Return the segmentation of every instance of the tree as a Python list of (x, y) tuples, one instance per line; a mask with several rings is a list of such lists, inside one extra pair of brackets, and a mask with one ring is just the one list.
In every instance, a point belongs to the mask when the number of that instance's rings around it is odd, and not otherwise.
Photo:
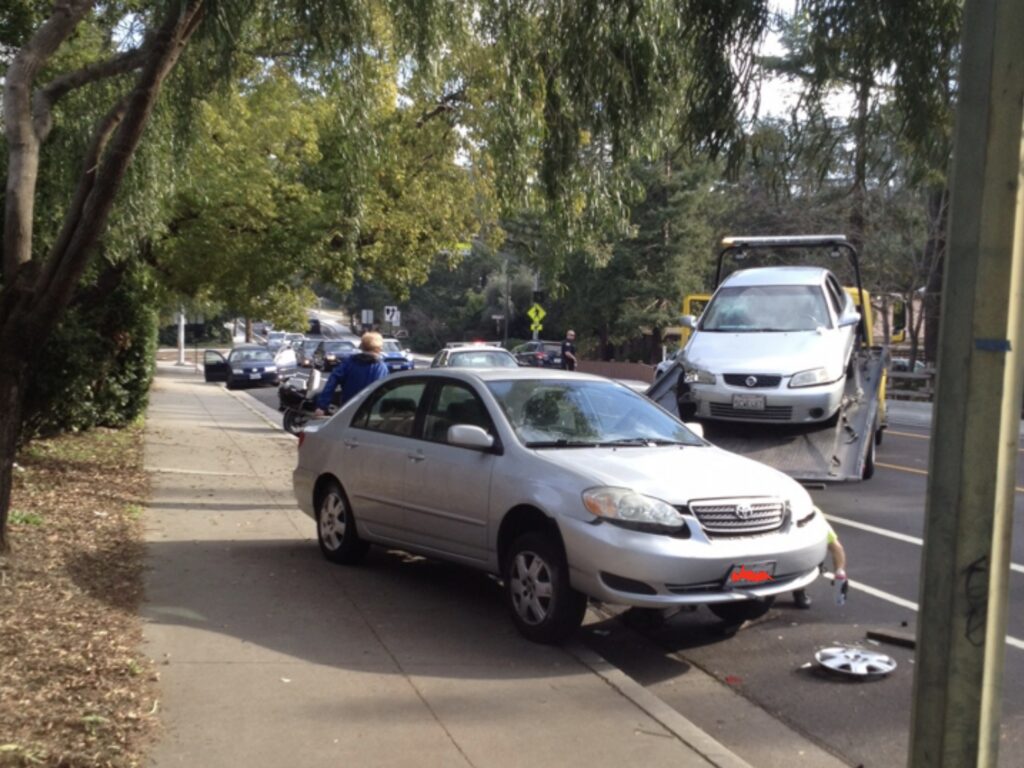
[(200, 105), (192, 150), (185, 166), (189, 169), (173, 200), (166, 235), (154, 242), (154, 258), (168, 288), (190, 297), (206, 297), (218, 300), (234, 317), (292, 320), (292, 327), (305, 327), (305, 316), (295, 298), (312, 296), (303, 278), (318, 271), (323, 255), (325, 226), (322, 195), (305, 183), (306, 170), (320, 160), (317, 99), (305, 99), (294, 81), (282, 71), (273, 69), (248, 79), (245, 94), (237, 87)]
[[(169, 4), (163, 16), (153, 15), (138, 45), (119, 52), (111, 45), (110, 56), (58, 74), (49, 69), (58, 50), (73, 34), (95, 4), (87, 0), (60, 2), (16, 51), (6, 69), (3, 108), (8, 158), (3, 239), (3, 286), (0, 292), (0, 409), (6, 414), (0, 425), (0, 551), (7, 549), (6, 526), (11, 488), (11, 472), (21, 420), (25, 385), (33, 348), (44, 343), (69, 303), (95, 245), (106, 224), (115, 199), (165, 81), (203, 19), (206, 5), (200, 0), (187, 0)], [(70, 92), (100, 80), (133, 78), (96, 126), (84, 154), (77, 185), (55, 241), (42, 256), (33, 246), (34, 208), (41, 147), (53, 131), (55, 106)]]
[[(764, 28), (765, 3), (709, 3), (704, 0), (576, 0), (538, 5), (487, 0), (342, 0), (326, 3), (242, 0), (172, 0), (157, 4), (59, 0), (46, 16), (33, 17), (35, 5), (22, 0), (16, 7), (26, 20), (9, 44), (15, 51), (6, 68), (3, 108), (7, 157), (0, 318), (0, 476), (0, 550), (5, 548), (13, 460), (31, 351), (41, 347), (64, 312), (106, 226), (129, 167), (171, 73), (205, 20), (213, 45), (182, 71), (182, 94), (209, 87), (212, 65), (229, 63), (236, 43), (260, 43), (262, 56), (293, 59), (296, 72), (345, 79), (376, 54), (377, 18), (393, 18), (395, 39), (405, 41), (410, 78), (434, 88), (438, 108), (458, 100), (459, 90), (474, 94), (461, 114), (475, 142), (492, 158), (503, 202), (542, 189), (549, 215), (572, 237), (587, 231), (597, 213), (623, 211), (619, 169), (666, 126), (667, 106), (683, 94), (690, 108), (677, 130), (712, 146), (721, 146), (732, 133), (735, 93), (743, 79), (733, 62), (748, 62), (750, 47)], [(104, 116), (89, 133), (56, 238), (43, 249), (34, 234), (34, 212), (42, 148), (51, 136), (60, 100), (79, 88), (109, 99)], [(61, 57), (76, 33), (90, 25), (100, 32), (93, 56), (70, 63)], [(466, 49), (494, 66), (469, 69), (458, 44), (472, 39)], [(425, 54), (444, 49), (452, 53), (439, 65)], [(190, 114), (191, 98), (175, 102), (183, 116)], [(349, 91), (358, 105), (358, 88)]]

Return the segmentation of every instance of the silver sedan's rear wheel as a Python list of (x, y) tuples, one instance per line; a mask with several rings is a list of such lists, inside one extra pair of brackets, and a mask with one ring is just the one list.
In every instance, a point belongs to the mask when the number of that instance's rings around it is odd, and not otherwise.
[(318, 541), (323, 555), (333, 562), (344, 564), (356, 564), (364, 557), (368, 549), (368, 544), (359, 538), (354, 517), (342, 490), (337, 483), (331, 482), (324, 489), (320, 496), (317, 511), (317, 519)]
[(506, 564), (505, 585), (514, 623), (522, 634), (535, 642), (556, 643), (565, 639), (581, 625), (586, 606), (586, 597), (572, 588), (569, 582), (567, 562), (561, 545), (545, 534), (535, 532), (522, 535), (511, 544)]

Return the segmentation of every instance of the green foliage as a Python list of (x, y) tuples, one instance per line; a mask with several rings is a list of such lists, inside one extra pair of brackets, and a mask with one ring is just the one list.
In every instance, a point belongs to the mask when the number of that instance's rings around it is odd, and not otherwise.
[[(152, 308), (153, 294), (151, 283), (143, 268), (132, 268), (117, 279), (107, 268), (82, 287), (79, 297), (47, 344), (37, 351), (28, 387), (21, 439), (68, 430), (83, 430), (98, 426), (121, 427), (129, 425), (144, 411), (155, 363), (156, 339), (156, 315)], [(108, 280), (118, 283), (113, 290), (106, 290)]]

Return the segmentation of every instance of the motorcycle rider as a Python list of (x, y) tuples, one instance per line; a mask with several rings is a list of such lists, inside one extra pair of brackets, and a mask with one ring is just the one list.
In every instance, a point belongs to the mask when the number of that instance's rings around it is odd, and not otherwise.
[(368, 332), (361, 337), (360, 346), (361, 352), (350, 356), (333, 369), (325, 385), (316, 400), (317, 407), (313, 415), (318, 418), (323, 417), (330, 406), (335, 389), (341, 386), (341, 406), (368, 385), (388, 375), (388, 368), (382, 361), (383, 339), (380, 333)]

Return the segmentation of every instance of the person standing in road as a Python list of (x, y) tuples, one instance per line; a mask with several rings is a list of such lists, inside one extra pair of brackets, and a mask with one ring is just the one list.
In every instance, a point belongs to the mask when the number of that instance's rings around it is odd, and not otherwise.
[(577, 363), (575, 339), (576, 335), (574, 330), (568, 330), (561, 346), (562, 369), (572, 371), (576, 370)]
[(331, 404), (334, 391), (341, 386), (341, 406), (369, 384), (388, 375), (388, 368), (382, 361), (383, 338), (380, 333), (368, 332), (361, 337), (360, 348), (361, 352), (350, 356), (334, 368), (326, 384), (317, 398), (314, 417), (323, 417)]

